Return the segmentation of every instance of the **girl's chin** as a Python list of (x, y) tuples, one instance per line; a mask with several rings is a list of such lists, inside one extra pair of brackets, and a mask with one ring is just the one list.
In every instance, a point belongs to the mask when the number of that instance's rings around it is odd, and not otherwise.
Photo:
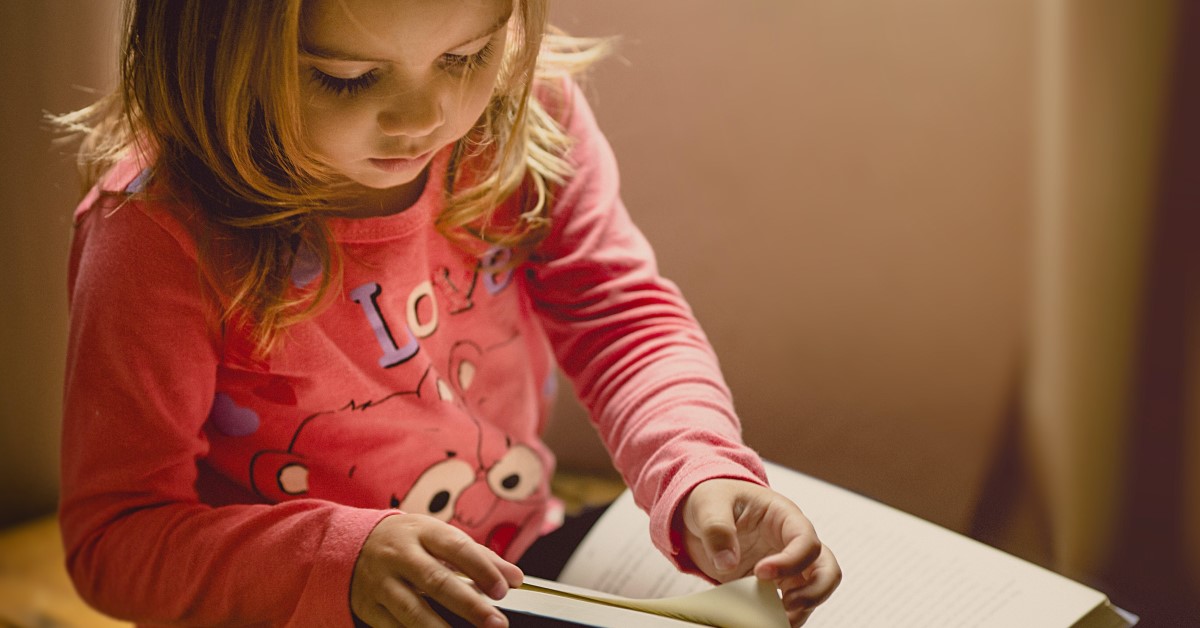
[(381, 192), (408, 185), (424, 178), (427, 168), (421, 168), (403, 172), (389, 173), (367, 167), (355, 169), (348, 172), (344, 171), (352, 184), (365, 192)]
[(368, 216), (383, 215), (402, 211), (414, 204), (422, 194), (427, 177), (427, 169), (418, 172), (414, 177), (406, 177), (402, 180), (380, 181), (378, 179), (354, 180), (359, 189), (355, 196), (354, 205), (362, 209), (351, 212), (350, 216)]
[(419, 170), (411, 173), (396, 174), (380, 176), (380, 173), (372, 173), (373, 176), (359, 176), (352, 179), (355, 183), (365, 191), (382, 192), (409, 185), (423, 177), (424, 172)]

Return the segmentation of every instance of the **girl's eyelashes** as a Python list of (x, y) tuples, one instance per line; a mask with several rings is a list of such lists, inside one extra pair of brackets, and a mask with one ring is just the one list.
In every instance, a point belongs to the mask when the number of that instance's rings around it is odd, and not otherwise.
[(310, 79), (323, 89), (335, 95), (345, 95), (352, 96), (374, 85), (378, 80), (378, 70), (373, 69), (354, 78), (343, 78), (332, 76), (314, 67), (310, 69)]
[[(310, 67), (309, 71), (311, 80), (324, 90), (336, 96), (353, 96), (373, 86), (380, 78), (380, 71), (377, 67), (353, 78), (344, 78), (333, 76), (314, 67)], [(444, 71), (457, 75), (462, 75), (487, 66), (492, 61), (496, 47), (496, 41), (493, 39), (477, 52), (465, 55), (447, 53), (440, 56), (439, 65)]]
[(477, 52), (469, 55), (447, 54), (442, 55), (441, 64), (443, 68), (451, 72), (462, 73), (472, 71), (487, 66), (494, 55), (497, 40), (493, 39)]

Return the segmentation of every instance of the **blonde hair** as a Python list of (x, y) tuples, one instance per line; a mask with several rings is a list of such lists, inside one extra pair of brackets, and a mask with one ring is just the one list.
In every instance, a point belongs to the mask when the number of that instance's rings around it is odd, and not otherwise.
[[(338, 213), (349, 182), (309, 155), (301, 125), (298, 62), (302, 0), (128, 0), (124, 15), (126, 39), (121, 59), (121, 82), (114, 92), (86, 109), (53, 118), (71, 136), (81, 138), (79, 162), (86, 189), (94, 185), (102, 173), (135, 150), (153, 154), (155, 179), (167, 190), (183, 190), (201, 210), (196, 228), (201, 270), (213, 278), (223, 324), (246, 324), (260, 352), (270, 351), (284, 328), (315, 315), (332, 286), (341, 284), (341, 260), (325, 219)], [(479, 242), (513, 248), (515, 259), (524, 259), (548, 231), (551, 190), (572, 172), (565, 158), (570, 139), (533, 94), (534, 85), (552, 90), (608, 52), (608, 40), (569, 37), (546, 26), (546, 0), (514, 0), (514, 19), (492, 98), (476, 126), (454, 145), (446, 189), (446, 203), (435, 224), (444, 235), (466, 246)], [(320, 260), (322, 276), (312, 289), (299, 291), (289, 287), (290, 270), (303, 250)], [(495, 209), (515, 193), (520, 203), (519, 216), (496, 219)]]

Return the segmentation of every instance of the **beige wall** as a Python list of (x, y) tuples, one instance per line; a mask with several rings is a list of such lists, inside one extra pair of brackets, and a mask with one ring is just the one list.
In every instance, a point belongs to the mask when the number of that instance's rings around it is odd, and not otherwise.
[[(558, 24), (577, 35), (621, 34), (621, 58), (607, 62), (594, 74), (595, 107), (621, 162), (625, 199), (656, 248), (663, 269), (683, 287), (718, 351), (744, 421), (746, 438), (766, 456), (871, 495), (954, 528), (967, 529), (1015, 385), (1024, 312), (1029, 238), (1033, 11), (1031, 2), (949, 0), (852, 2), (560, 1), (554, 4)], [(554, 438), (573, 439), (561, 425)]]
[(3, 72), (4, 95), (0, 98), (0, 191), (0, 231), (8, 241), (0, 250), (0, 294), (4, 295), (0, 310), (0, 524), (52, 510), (56, 499), (61, 386), (66, 323), (66, 259), (70, 230), (70, 211), (80, 196), (72, 159), (50, 146), (51, 137), (42, 120), (43, 112), (64, 112), (88, 103), (94, 97), (85, 90), (110, 87), (116, 35), (96, 26), (116, 23), (116, 0), (16, 0), (0, 2), (0, 66)]

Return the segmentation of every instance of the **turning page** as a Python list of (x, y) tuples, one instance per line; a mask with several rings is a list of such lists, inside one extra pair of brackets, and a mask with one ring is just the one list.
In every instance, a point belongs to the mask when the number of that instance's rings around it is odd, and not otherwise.
[(684, 596), (647, 599), (629, 598), (527, 576), (521, 588), (510, 592), (504, 599), (492, 603), (501, 608), (591, 626), (639, 626), (670, 627), (703, 625), (725, 628), (788, 628), (789, 624), (776, 590), (772, 584), (749, 577), (712, 587)]
[[(907, 627), (1054, 628), (1127, 628), (1137, 621), (1117, 614), (1104, 594), (1055, 573), (954, 532), (872, 500), (780, 466), (767, 463), (768, 477), (774, 489), (790, 497), (803, 509), (843, 567), (844, 580), (834, 595), (813, 614), (806, 626), (814, 628), (853, 626), (899, 628)], [(633, 598), (673, 597), (710, 589), (712, 585), (697, 577), (681, 574), (653, 547), (648, 538), (648, 520), (627, 491), (603, 515), (572, 556), (559, 578), (561, 583)]]

